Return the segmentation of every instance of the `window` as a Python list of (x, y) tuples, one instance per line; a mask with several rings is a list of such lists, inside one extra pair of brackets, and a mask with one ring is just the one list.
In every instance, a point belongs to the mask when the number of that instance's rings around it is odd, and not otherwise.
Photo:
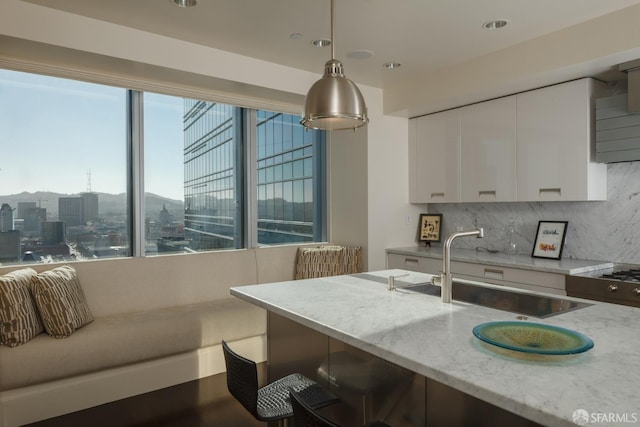
[(130, 255), (130, 216), (127, 207), (127, 169), (125, 108), (126, 91), (118, 88), (6, 70), (0, 71), (0, 263), (46, 262)]
[[(128, 90), (102, 85), (4, 70), (0, 72), (0, 263), (64, 261), (158, 253), (193, 252), (324, 240), (324, 133), (320, 131), (305, 132), (295, 115), (249, 109), (213, 102)], [(133, 217), (131, 206), (144, 206), (143, 214)]]
[[(325, 240), (324, 203), (314, 203), (324, 200), (324, 133), (319, 131), (305, 132), (295, 115), (247, 109), (213, 102), (144, 93), (145, 187), (147, 191), (145, 203), (146, 254), (243, 248), (253, 241), (260, 246)], [(257, 210), (256, 221), (245, 228), (246, 219), (252, 210)], [(248, 166), (248, 159), (256, 159), (256, 163)], [(183, 194), (177, 187), (177, 183), (183, 184)]]

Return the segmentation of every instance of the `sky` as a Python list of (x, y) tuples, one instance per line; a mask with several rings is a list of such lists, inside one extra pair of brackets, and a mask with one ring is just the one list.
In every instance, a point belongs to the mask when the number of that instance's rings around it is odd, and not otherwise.
[[(0, 69), (0, 196), (24, 192), (49, 191), (75, 195), (88, 190), (114, 194), (126, 192), (126, 90), (118, 88)], [(183, 98), (144, 93), (145, 191), (178, 200), (184, 200), (183, 157)]]

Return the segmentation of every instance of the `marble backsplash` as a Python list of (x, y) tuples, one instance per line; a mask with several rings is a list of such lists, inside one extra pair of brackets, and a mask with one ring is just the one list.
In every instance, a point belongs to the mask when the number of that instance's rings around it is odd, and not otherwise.
[[(506, 233), (511, 217), (515, 222), (515, 231), (514, 238), (519, 254), (531, 254), (539, 220), (558, 221), (568, 221), (566, 244), (562, 258), (569, 258), (591, 260), (599, 260), (640, 264), (640, 161), (636, 162), (608, 164), (608, 200), (604, 202), (560, 202), (474, 203), (429, 204), (427, 208), (429, 213), (443, 213), (443, 238), (456, 231), (457, 227), (462, 227), (466, 230), (478, 226), (484, 227), (486, 237), (482, 239), (468, 238), (456, 239), (453, 247), (474, 248), (478, 246), (502, 251), (506, 242)], [(433, 243), (435, 247), (441, 244)]]

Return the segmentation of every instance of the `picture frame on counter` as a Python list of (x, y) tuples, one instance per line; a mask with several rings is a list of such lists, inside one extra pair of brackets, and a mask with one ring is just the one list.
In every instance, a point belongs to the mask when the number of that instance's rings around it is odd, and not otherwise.
[(420, 241), (426, 241), (428, 246), (430, 242), (441, 242), (442, 224), (442, 214), (420, 214), (419, 231), (419, 235)]
[(539, 221), (532, 254), (532, 257), (537, 258), (553, 259), (560, 260), (562, 255), (568, 226), (568, 221)]

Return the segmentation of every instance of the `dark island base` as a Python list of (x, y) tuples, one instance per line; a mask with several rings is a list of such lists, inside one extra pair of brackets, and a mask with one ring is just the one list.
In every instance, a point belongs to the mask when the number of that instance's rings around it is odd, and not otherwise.
[(377, 418), (395, 427), (492, 427), (503, 425), (513, 427), (541, 427), (541, 425), (502, 409), (431, 379), (424, 377), (341, 342), (274, 313), (268, 311), (268, 359), (267, 374), (269, 379), (274, 379), (294, 372), (298, 372), (315, 379), (340, 397), (343, 403), (323, 409), (324, 415), (342, 425), (361, 425)]

